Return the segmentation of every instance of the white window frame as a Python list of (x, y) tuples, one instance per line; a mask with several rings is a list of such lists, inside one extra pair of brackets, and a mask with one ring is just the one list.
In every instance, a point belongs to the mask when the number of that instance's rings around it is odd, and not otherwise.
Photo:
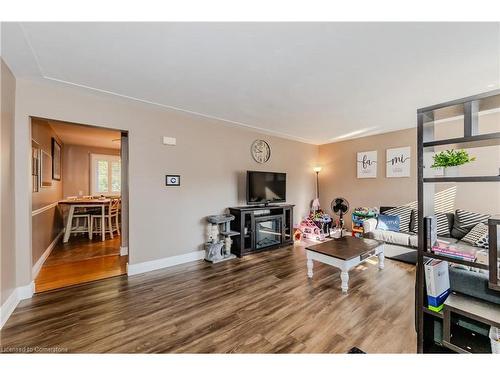
[[(120, 192), (114, 192), (110, 190), (112, 185), (112, 172), (111, 163), (116, 161), (120, 162), (120, 169), (121, 167), (121, 157), (117, 155), (112, 155), (98, 154), (90, 153), (90, 191), (91, 195), (97, 195), (114, 196), (121, 195), (121, 185), (120, 188)], [(97, 162), (102, 160), (108, 161), (108, 192), (97, 192)]]

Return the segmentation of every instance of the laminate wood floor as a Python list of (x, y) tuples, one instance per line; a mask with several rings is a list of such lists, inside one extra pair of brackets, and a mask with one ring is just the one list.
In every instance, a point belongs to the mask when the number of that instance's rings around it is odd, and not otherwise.
[(345, 353), (354, 345), (369, 353), (416, 353), (416, 337), (414, 327), (414, 290), (415, 266), (387, 260), (384, 271), (378, 271), (376, 258), (370, 259), (350, 272), (350, 286), (348, 295), (341, 294), (339, 270), (316, 262), (313, 280), (307, 278), (305, 251), (301, 245), (257, 254), (214, 265), (201, 261), (190, 263), (131, 277), (121, 276), (83, 285), (37, 295), (20, 303), (0, 333), (1, 345), (5, 351), (13, 348), (38, 347), (48, 351), (88, 352), (92, 353), (109, 352), (210, 353)]
[(113, 239), (108, 239), (101, 241), (98, 237), (91, 240), (84, 236), (72, 236), (68, 242), (64, 244), (61, 239), (44, 263), (35, 281), (35, 291), (38, 293), (102, 279), (125, 274), (126, 270), (127, 257), (120, 257), (120, 237), (115, 235)]

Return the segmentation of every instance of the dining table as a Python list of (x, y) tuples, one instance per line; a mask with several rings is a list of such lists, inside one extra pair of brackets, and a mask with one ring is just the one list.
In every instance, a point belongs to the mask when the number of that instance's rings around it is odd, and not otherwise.
[(63, 240), (63, 243), (67, 243), (70, 237), (73, 218), (74, 213), (76, 208), (101, 208), (102, 221), (101, 230), (101, 238), (103, 242), (105, 239), (105, 207), (111, 203), (111, 198), (76, 198), (74, 199), (64, 199), (59, 201), (58, 204), (62, 206), (69, 206), (69, 212), (67, 218)]

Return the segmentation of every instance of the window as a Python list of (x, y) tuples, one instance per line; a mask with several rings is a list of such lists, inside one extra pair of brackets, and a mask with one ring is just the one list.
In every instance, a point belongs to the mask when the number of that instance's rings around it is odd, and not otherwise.
[(121, 161), (119, 156), (109, 155), (91, 154), (91, 182), (90, 180), (91, 188), (91, 195), (120, 195), (121, 191)]

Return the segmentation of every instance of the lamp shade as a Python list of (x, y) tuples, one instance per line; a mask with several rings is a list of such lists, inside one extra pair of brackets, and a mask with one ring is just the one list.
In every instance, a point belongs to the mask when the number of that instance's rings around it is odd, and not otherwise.
[(322, 169), (322, 167), (318, 166), (313, 168), (314, 172), (319, 173)]

